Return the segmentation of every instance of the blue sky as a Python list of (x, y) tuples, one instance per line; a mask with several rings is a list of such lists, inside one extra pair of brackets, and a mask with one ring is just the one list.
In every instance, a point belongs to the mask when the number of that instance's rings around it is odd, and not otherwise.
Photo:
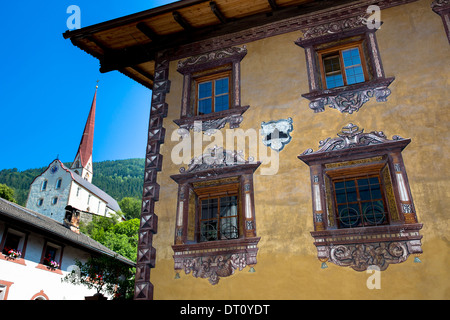
[(0, 13), (1, 35), (2, 43), (0, 53), (0, 112), (1, 125), (0, 146), (0, 169), (17, 168), (21, 171), (26, 169), (46, 166), (57, 157), (64, 162), (71, 162), (76, 154), (95, 90), (96, 81), (100, 80), (97, 96), (96, 123), (94, 138), (93, 161), (99, 161), (144, 157), (150, 106), (151, 91), (118, 72), (99, 73), (99, 61), (73, 45), (69, 40), (65, 40), (62, 35), (67, 29), (67, 20), (71, 15), (65, 12), (70, 5), (76, 5), (80, 8), (81, 18), (81, 27), (84, 27), (173, 2), (168, 0), (106, 0), (29, 1), (7, 1), (2, 3)]

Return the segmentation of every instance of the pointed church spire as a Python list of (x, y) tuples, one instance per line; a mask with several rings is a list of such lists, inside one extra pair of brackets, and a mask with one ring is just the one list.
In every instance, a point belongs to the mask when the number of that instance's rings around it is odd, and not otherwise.
[(98, 80), (95, 92), (88, 117), (77, 153), (71, 167), (72, 170), (90, 182), (92, 182), (92, 176), (93, 172), (92, 167), (92, 154), (93, 146), (94, 130), (95, 122), (96, 100), (98, 85)]

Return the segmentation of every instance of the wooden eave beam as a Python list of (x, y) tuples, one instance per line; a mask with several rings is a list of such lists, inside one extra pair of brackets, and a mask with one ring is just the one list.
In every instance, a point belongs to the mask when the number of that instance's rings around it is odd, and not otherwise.
[[(185, 30), (171, 35), (160, 36), (159, 39), (146, 44), (137, 45), (119, 50), (105, 52), (105, 56), (100, 58), (101, 65), (100, 72), (104, 73), (107, 72), (137, 65), (145, 62), (154, 60), (157, 52), (173, 48), (175, 49), (181, 46), (191, 43), (205, 40), (226, 34), (229, 34), (290, 18), (300, 15), (307, 14), (316, 11), (316, 7), (292, 7), (280, 8), (274, 12), (269, 16), (265, 13), (260, 13), (230, 21), (228, 18), (225, 24), (214, 25), (201, 28), (194, 28), (188, 24), (184, 26)], [(343, 2), (346, 3), (355, 2), (355, 0), (332, 0), (334, 5), (339, 5)], [(72, 37), (72, 41), (76, 46), (78, 41)], [(174, 12), (173, 15), (179, 18), (182, 16)]]
[(194, 29), (181, 14), (177, 11), (173, 11), (172, 14), (174, 19), (184, 30), (189, 31), (193, 30)]
[(137, 22), (136, 28), (151, 40), (153, 41), (157, 41), (160, 40), (161, 36), (159, 35), (151, 28), (145, 23), (143, 22), (139, 22), (138, 24)]
[(227, 19), (224, 15), (220, 10), (217, 5), (216, 2), (212, 1), (209, 3), (212, 11), (219, 20), (223, 23), (227, 23), (228, 20)]
[(268, 0), (269, 5), (271, 6), (272, 10), (277, 10), (279, 7), (276, 2), (276, 0)]

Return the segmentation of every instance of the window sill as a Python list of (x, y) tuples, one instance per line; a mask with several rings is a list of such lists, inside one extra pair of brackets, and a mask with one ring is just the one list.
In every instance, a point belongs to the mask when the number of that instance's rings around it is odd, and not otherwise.
[(390, 77), (388, 78), (378, 78), (374, 80), (336, 88), (312, 91), (301, 95), (311, 101), (310, 102), (309, 107), (316, 113), (324, 111), (326, 105), (338, 110), (343, 113), (351, 113), (359, 111), (360, 108), (373, 97), (375, 96), (377, 102), (385, 102), (392, 91), (388, 87), (393, 81), (395, 77)]
[(52, 268), (43, 264), (39, 264), (35, 267), (38, 269), (44, 270), (49, 272), (57, 274), (62, 275), (62, 271), (58, 268)]
[[(243, 119), (242, 115), (250, 106), (239, 106), (230, 109), (218, 112), (202, 115), (186, 117), (183, 117), (174, 121), (180, 128), (188, 130), (192, 129), (197, 132), (203, 131), (206, 132), (213, 130), (213, 131), (221, 129), (227, 124), (225, 123), (230, 123), (230, 129), (238, 128)], [(201, 127), (198, 126), (197, 122), (201, 122)]]
[(26, 266), (24, 258), (11, 258), (7, 256), (3, 255), (5, 254), (0, 254), (0, 260), (3, 260), (15, 263), (17, 264)]
[(415, 223), (413, 224), (403, 224), (366, 227), (317, 231), (311, 232), (311, 234), (315, 240), (314, 244), (317, 248), (318, 252), (318, 257), (320, 261), (329, 261), (339, 266), (347, 266), (352, 268), (357, 271), (364, 271), (371, 266), (377, 266), (382, 271), (386, 269), (389, 264), (395, 264), (403, 262), (412, 254), (422, 254), (421, 242), (422, 236), (418, 233), (423, 224)]
[(244, 238), (229, 240), (223, 240), (189, 244), (173, 245), (172, 248), (174, 252), (175, 270), (179, 270), (184, 269), (186, 274), (192, 273), (193, 277), (209, 278), (209, 282), (213, 285), (217, 284), (221, 277), (227, 277), (232, 275), (237, 268), (240, 271), (248, 265), (252, 268), (257, 263), (256, 258), (258, 249), (257, 245), (260, 239), (259, 237), (253, 237), (251, 238)]

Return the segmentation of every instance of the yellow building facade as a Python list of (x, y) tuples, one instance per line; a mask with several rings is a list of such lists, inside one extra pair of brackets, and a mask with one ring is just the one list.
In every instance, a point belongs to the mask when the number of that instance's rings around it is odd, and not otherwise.
[[(157, 52), (151, 65), (154, 71), (150, 79), (153, 91), (136, 282), (136, 299), (365, 299), (450, 299), (448, 219), (445, 209), (448, 204), (448, 147), (450, 51), (445, 19), (449, 11), (448, 1), (367, 1), (316, 8), (311, 13), (288, 15), (288, 3), (273, 9), (271, 17), (283, 14), (282, 18), (221, 34), (213, 32), (194, 43), (185, 43)], [(194, 27), (197, 20), (188, 19), (188, 9), (200, 4), (192, 2), (177, 8), (178, 18)], [(229, 18), (233, 8), (224, 1), (217, 1), (215, 15)], [(346, 58), (352, 49), (360, 59), (348, 64)], [(124, 73), (143, 83), (142, 76), (124, 69)], [(228, 100), (224, 110), (219, 97), (225, 94)], [(360, 75), (351, 78), (351, 69), (360, 71)], [(363, 181), (370, 181), (370, 188), (364, 189)], [(226, 79), (225, 89), (220, 79)], [(355, 200), (350, 199), (356, 189)]]

